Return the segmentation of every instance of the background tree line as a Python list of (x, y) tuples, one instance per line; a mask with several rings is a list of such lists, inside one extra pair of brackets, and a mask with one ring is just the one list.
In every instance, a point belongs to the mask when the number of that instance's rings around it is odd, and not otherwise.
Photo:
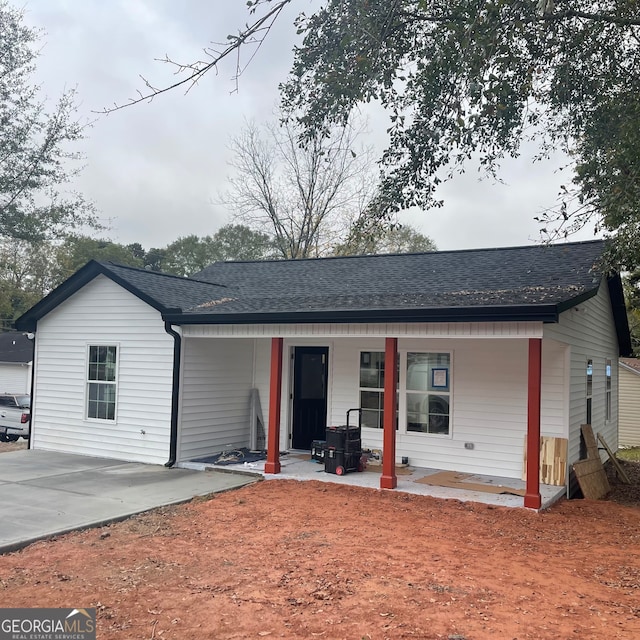
[(336, 128), (329, 137), (303, 149), (297, 143), (297, 129), (249, 125), (232, 143), (237, 173), (223, 199), (242, 224), (228, 224), (210, 236), (183, 236), (164, 247), (146, 249), (141, 242), (121, 244), (105, 238), (107, 232), (91, 202), (70, 187), (84, 160), (77, 148), (89, 125), (77, 119), (76, 91), (64, 91), (55, 103), (45, 99), (33, 78), (40, 49), (41, 31), (25, 26), (24, 11), (13, 7), (7, 0), (0, 0), (0, 227), (0, 316), (4, 327), (93, 258), (187, 277), (215, 261), (303, 258), (352, 253), (428, 250), (436, 249), (431, 240), (414, 230), (387, 223), (377, 223), (371, 204), (377, 178), (371, 175), (371, 157), (365, 152), (358, 156), (353, 148), (360, 131), (351, 126)]
[[(397, 227), (395, 213), (409, 206), (438, 207), (437, 187), (475, 158), (489, 176), (498, 176), (502, 158), (518, 155), (522, 142), (538, 142), (541, 160), (558, 148), (566, 152), (573, 175), (561, 193), (558, 207), (539, 216), (549, 237), (562, 237), (589, 223), (611, 238), (610, 264), (630, 271), (627, 281), (630, 324), (637, 329), (640, 250), (640, 143), (640, 16), (637, 3), (626, 0), (472, 0), (372, 2), (365, 0), (327, 0), (311, 15), (300, 14), (296, 25), (304, 40), (296, 50), (290, 78), (282, 86), (284, 126), (261, 131), (253, 125), (232, 141), (236, 174), (223, 198), (243, 224), (225, 227), (212, 236), (180, 238), (166, 247), (145, 250), (140, 243), (124, 245), (94, 238), (106, 233), (92, 205), (69, 187), (83, 161), (75, 146), (85, 135), (87, 126), (76, 119), (76, 92), (67, 90), (50, 106), (32, 79), (39, 51), (39, 32), (25, 26), (22, 11), (0, 1), (0, 317), (12, 319), (92, 258), (187, 275), (218, 259), (303, 258), (344, 254), (435, 249), (430, 239), (410, 229)], [(257, 19), (208, 60), (178, 67), (189, 75), (174, 86), (192, 82), (249, 41), (260, 42), (290, 0), (254, 0), (246, 4)], [(357, 149), (357, 129), (350, 118), (361, 104), (371, 101), (381, 104), (390, 115), (389, 141), (375, 176), (370, 173), (366, 151)], [(169, 90), (149, 87), (151, 96)]]
[[(0, 316), (4, 329), (11, 328), (13, 321), (44, 296), (91, 260), (106, 261), (188, 277), (215, 261), (283, 259), (282, 253), (271, 235), (240, 224), (227, 224), (212, 235), (202, 236), (191, 235), (182, 237), (164, 247), (145, 249), (141, 243), (122, 244), (106, 239), (100, 239), (78, 234), (69, 234), (54, 241), (33, 242), (14, 238), (6, 238), (0, 241)], [(357, 235), (346, 237), (322, 255), (344, 255), (354, 253), (425, 251), (436, 250), (432, 240), (409, 227), (393, 227), (380, 234), (376, 242), (365, 247)]]

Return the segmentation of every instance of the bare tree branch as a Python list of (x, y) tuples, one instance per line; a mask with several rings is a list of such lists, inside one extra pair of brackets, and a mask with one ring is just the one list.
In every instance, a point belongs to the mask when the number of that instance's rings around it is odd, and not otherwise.
[[(229, 37), (229, 41), (223, 50), (209, 54), (212, 60), (206, 61), (202, 60), (184, 64), (175, 62), (167, 56), (158, 60), (176, 66), (176, 75), (186, 71), (189, 75), (165, 87), (155, 87), (145, 78), (141, 76), (147, 91), (138, 91), (139, 97), (130, 99), (126, 104), (116, 104), (112, 107), (106, 107), (98, 113), (108, 114), (140, 103), (152, 101), (155, 97), (182, 87), (186, 87), (186, 92), (190, 91), (203, 75), (217, 67), (218, 63), (235, 52), (239, 55), (242, 45), (255, 44), (259, 49), (281, 12), (293, 0), (280, 0), (261, 17), (253, 23), (247, 26), (236, 36)], [(236, 81), (255, 55), (254, 51), (247, 64), (241, 67), (239, 57), (236, 63)], [(255, 3), (250, 13), (254, 12), (258, 3)]]

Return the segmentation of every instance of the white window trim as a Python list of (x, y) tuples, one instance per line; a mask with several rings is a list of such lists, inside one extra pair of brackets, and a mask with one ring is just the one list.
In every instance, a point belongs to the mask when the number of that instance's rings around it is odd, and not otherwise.
[[(594, 394), (593, 395), (595, 378), (595, 358), (591, 356), (587, 356), (584, 364), (585, 382), (585, 422), (588, 416), (590, 418), (589, 422), (593, 423), (593, 414), (594, 404), (593, 400)], [(591, 363), (591, 385), (589, 385), (589, 372), (588, 374), (589, 363)], [(590, 400), (590, 409), (588, 408)], [(590, 412), (590, 416), (586, 415)]]
[[(425, 437), (429, 438), (449, 440), (453, 440), (453, 416), (454, 396), (453, 392), (454, 386), (454, 365), (454, 350), (437, 348), (433, 349), (415, 348), (416, 347), (399, 350), (401, 371), (400, 376), (400, 403), (402, 404), (400, 418), (400, 431), (409, 436)], [(447, 434), (427, 433), (407, 430), (406, 409), (407, 383), (407, 360), (409, 352), (414, 353), (440, 353), (449, 355), (449, 391), (442, 393), (449, 396), (449, 429)], [(436, 391), (426, 393), (438, 395)]]
[[(85, 422), (101, 424), (113, 424), (117, 423), (119, 402), (119, 373), (120, 351), (120, 342), (110, 342), (94, 342), (86, 343), (85, 350), (84, 375), (84, 391), (83, 414), (83, 418)], [(88, 416), (89, 384), (97, 381), (90, 381), (88, 375), (88, 369), (91, 347), (101, 347), (116, 347), (115, 380), (113, 383), (109, 382), (108, 384), (115, 384), (116, 389), (114, 415), (114, 419), (102, 418), (91, 418)]]
[[(610, 424), (613, 419), (613, 375), (614, 371), (613, 364), (613, 358), (605, 358), (605, 424)], [(607, 377), (607, 366), (610, 366), (610, 375)], [(609, 382), (611, 386), (608, 388)]]
[[(358, 407), (360, 404), (361, 391), (380, 392), (384, 393), (384, 388), (366, 387), (362, 387), (360, 384), (362, 353), (385, 353), (384, 349), (368, 348), (362, 348), (357, 351), (358, 357), (357, 379)], [(362, 428), (372, 433), (383, 433), (383, 427), (378, 428), (362, 426)]]

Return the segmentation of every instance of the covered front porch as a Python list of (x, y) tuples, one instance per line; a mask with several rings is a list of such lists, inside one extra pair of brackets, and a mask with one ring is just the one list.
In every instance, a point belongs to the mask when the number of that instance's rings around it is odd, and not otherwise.
[[(259, 448), (267, 449), (267, 460), (259, 471), (269, 475), (285, 477), (290, 463), (280, 452), (310, 451), (312, 439), (324, 439), (326, 426), (345, 424), (348, 410), (363, 407), (362, 447), (382, 452), (383, 465), (378, 475), (368, 472), (360, 482), (391, 490), (405, 482), (395, 465), (406, 457), (415, 468), (498, 478), (508, 487), (526, 477), (525, 496), (513, 496), (514, 501), (534, 509), (541, 508), (545, 500), (540, 484), (540, 435), (564, 438), (568, 435), (565, 390), (568, 353), (565, 344), (543, 339), (541, 323), (414, 324), (376, 325), (202, 326), (184, 328), (178, 462), (182, 464), (221, 452), (245, 447), (256, 448), (249, 434), (256, 421), (250, 398), (259, 398), (263, 440)], [(526, 446), (537, 454), (526, 456), (528, 466), (523, 477), (523, 454)], [(307, 469), (317, 479), (318, 466)], [(552, 495), (565, 490), (560, 486), (551, 490)], [(297, 465), (295, 473), (302, 473), (305, 467)], [(416, 483), (414, 490), (425, 490)]]
[[(540, 457), (542, 374), (542, 338), (528, 338), (526, 442), (527, 459), (525, 472), (524, 507), (540, 510), (543, 504), (540, 484)], [(383, 440), (381, 473), (379, 479), (379, 487), (383, 489), (397, 489), (399, 481), (396, 465), (397, 416), (398, 402), (397, 388), (398, 374), (398, 338), (386, 337), (385, 341), (384, 360)], [(280, 434), (283, 368), (283, 338), (273, 337), (271, 343), (271, 358), (269, 404), (269, 421), (267, 441), (267, 458), (262, 472), (266, 475), (283, 473), (280, 452), (281, 438)], [(449, 370), (446, 368), (447, 388), (448, 384)], [(365, 477), (367, 485), (371, 482)]]

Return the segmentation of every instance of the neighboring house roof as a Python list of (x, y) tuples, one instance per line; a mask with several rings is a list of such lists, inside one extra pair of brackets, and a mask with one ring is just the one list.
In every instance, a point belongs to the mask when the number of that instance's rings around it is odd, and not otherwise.
[(33, 360), (34, 344), (33, 339), (29, 339), (27, 335), (19, 332), (5, 332), (0, 334), (0, 363), (21, 364), (29, 363)]
[[(16, 326), (33, 328), (39, 319), (98, 274), (109, 277), (160, 311), (171, 324), (214, 323), (366, 322), (531, 321), (555, 322), (562, 311), (596, 295), (603, 276), (598, 266), (605, 242), (597, 240), (581, 243), (391, 255), (344, 257), (296, 260), (215, 263), (190, 278), (181, 278), (114, 264), (91, 262), (19, 319)], [(620, 278), (616, 275), (608, 278), (622, 353), (627, 354), (628, 331)]]
[(640, 359), (634, 358), (619, 358), (619, 364), (624, 368), (640, 376)]

